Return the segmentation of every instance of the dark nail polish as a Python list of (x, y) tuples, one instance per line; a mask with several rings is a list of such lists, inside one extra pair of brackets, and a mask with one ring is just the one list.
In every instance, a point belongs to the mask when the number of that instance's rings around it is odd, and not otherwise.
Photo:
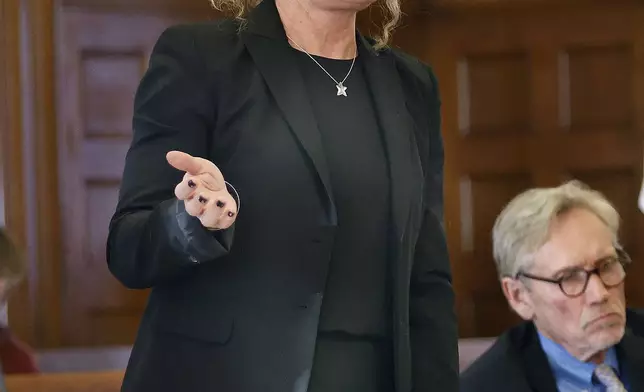
[(188, 186), (191, 188), (195, 188), (196, 186), (195, 182), (193, 180), (189, 180), (188, 182)]
[(223, 201), (219, 200), (218, 200), (216, 204), (217, 207), (222, 208), (226, 205), (225, 204)]
[(198, 201), (203, 204), (207, 203), (208, 201), (209, 200), (201, 195), (198, 196)]

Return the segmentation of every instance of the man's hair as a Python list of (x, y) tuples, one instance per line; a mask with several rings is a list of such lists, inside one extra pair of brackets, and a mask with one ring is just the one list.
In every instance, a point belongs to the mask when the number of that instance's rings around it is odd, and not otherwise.
[(547, 188), (536, 188), (530, 189), (520, 194), (510, 201), (497, 218), (493, 228), (493, 252), (497, 270), (500, 277), (516, 277), (518, 273), (530, 268), (536, 252), (548, 241), (552, 224), (555, 219), (562, 214), (574, 208), (584, 208), (598, 217), (612, 231), (614, 244), (618, 245), (618, 234), (620, 222), (619, 214), (612, 204), (599, 192), (591, 189), (579, 181), (573, 180), (557, 187)]
[(19, 282), (25, 275), (27, 268), (25, 259), (23, 253), (18, 247), (16, 243), (3, 228), (0, 228), (0, 280), (4, 280), (9, 286), (12, 286)]
[[(402, 13), (400, 4), (400, 0), (376, 0), (383, 10), (385, 19), (379, 34), (374, 37), (376, 42), (374, 46), (377, 50), (386, 47), (390, 40), (393, 31), (397, 26), (400, 20)], [(258, 5), (263, 0), (209, 0), (212, 6), (216, 9), (244, 23), (247, 15), (250, 10)]]

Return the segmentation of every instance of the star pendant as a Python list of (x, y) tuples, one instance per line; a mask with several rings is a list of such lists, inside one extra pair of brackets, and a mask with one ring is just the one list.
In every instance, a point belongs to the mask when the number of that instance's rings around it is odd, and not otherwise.
[(337, 89), (337, 96), (342, 96), (340, 95), (347, 97), (347, 92), (346, 94), (347, 87), (343, 86), (343, 85), (341, 82), (336, 85)]

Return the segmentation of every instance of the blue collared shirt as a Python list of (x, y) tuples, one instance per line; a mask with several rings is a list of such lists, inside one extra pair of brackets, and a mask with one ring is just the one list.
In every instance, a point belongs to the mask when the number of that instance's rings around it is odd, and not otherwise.
[[(583, 362), (569, 354), (563, 347), (555, 342), (539, 333), (539, 337), (541, 345), (547, 357), (555, 379), (559, 392), (606, 392), (606, 388), (593, 381), (593, 373), (597, 365), (593, 363)], [(612, 367), (628, 391), (628, 386), (624, 379), (624, 375), (620, 373), (619, 365), (615, 349), (611, 348), (607, 353), (604, 363)]]

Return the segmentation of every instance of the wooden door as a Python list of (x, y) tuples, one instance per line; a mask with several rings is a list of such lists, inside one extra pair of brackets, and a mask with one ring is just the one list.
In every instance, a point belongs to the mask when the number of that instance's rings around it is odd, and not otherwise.
[[(510, 198), (529, 187), (557, 185), (570, 178), (577, 178), (605, 193), (623, 216), (623, 242), (636, 262), (644, 253), (642, 214), (637, 210), (637, 198), (642, 176), (642, 133), (644, 129), (644, 6), (607, 3), (599, 7), (576, 1), (575, 6), (477, 7), (461, 2), (459, 8), (446, 5), (433, 10), (422, 33), (429, 40), (419, 55), (433, 65), (438, 77), (442, 93), (446, 165), (445, 182), (447, 231), (454, 272), (461, 336), (495, 336), (518, 320), (509, 309), (499, 287), (491, 252), (491, 228), (497, 215)], [(627, 285), (628, 302), (632, 305), (644, 305), (644, 288), (638, 285), (636, 278), (644, 269), (637, 261), (630, 270)]]
[(64, 7), (59, 16), (59, 31), (57, 37), (57, 95), (59, 146), (59, 191), (64, 248), (61, 266), (62, 313), (61, 346), (132, 344), (147, 298), (148, 291), (127, 290), (108, 272), (105, 257), (105, 248), (109, 221), (115, 209), (124, 160), (131, 138), (131, 125), (134, 93), (145, 70), (150, 53), (160, 34), (167, 26), (185, 21), (187, 17), (121, 12), (95, 12), (72, 7)]

